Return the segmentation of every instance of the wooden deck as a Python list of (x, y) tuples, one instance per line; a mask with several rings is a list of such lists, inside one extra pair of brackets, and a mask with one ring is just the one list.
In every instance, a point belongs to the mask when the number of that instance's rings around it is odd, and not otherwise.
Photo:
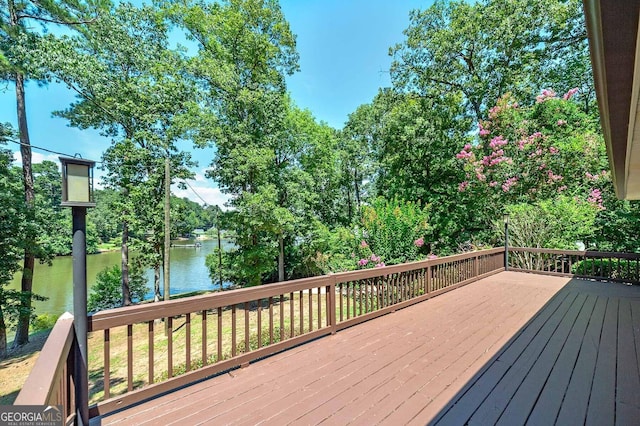
[(640, 420), (640, 287), (511, 272), (504, 272), (427, 301), (284, 352), (239, 369), (184, 388), (94, 421), (104, 424), (277, 424), (447, 424), (598, 424), (638, 424)]

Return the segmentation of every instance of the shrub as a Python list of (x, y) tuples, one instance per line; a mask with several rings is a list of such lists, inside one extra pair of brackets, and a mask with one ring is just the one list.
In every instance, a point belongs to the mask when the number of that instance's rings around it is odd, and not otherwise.
[(57, 320), (58, 316), (53, 314), (41, 314), (33, 317), (31, 324), (31, 332), (35, 333), (40, 331), (52, 329), (55, 324)]
[[(87, 307), (89, 312), (96, 312), (102, 310), (118, 307), (122, 305), (121, 271), (118, 265), (105, 268), (98, 273), (96, 283), (91, 290), (88, 301)], [(139, 302), (143, 299), (148, 290), (144, 277), (138, 270), (132, 268), (130, 271), (130, 286), (131, 298), (133, 302)]]
[(577, 262), (572, 265), (572, 273), (578, 275), (601, 277), (629, 281), (639, 281), (638, 272), (640, 269), (639, 260), (629, 260), (613, 258), (602, 258), (600, 259), (588, 259)]

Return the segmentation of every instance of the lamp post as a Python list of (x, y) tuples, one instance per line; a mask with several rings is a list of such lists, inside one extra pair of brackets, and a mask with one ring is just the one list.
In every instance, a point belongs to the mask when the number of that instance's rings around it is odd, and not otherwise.
[(72, 207), (73, 233), (72, 255), (73, 259), (73, 297), (74, 329), (77, 345), (75, 352), (74, 367), (75, 400), (77, 424), (84, 425), (89, 425), (88, 395), (87, 332), (88, 328), (87, 307), (86, 249), (86, 208), (95, 206), (93, 195), (93, 169), (95, 162), (78, 158), (59, 157), (62, 167), (62, 199), (61, 206)]
[(509, 256), (508, 258), (509, 251), (508, 246), (509, 248), (509, 236), (508, 232), (509, 218), (509, 213), (505, 212), (503, 214), (504, 227), (505, 237), (505, 255), (504, 259), (505, 267), (505, 271), (508, 271), (509, 261)]

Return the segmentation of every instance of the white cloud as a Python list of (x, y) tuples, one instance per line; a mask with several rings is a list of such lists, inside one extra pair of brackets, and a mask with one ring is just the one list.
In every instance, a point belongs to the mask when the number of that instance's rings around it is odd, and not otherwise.
[(187, 198), (202, 205), (204, 200), (207, 205), (217, 205), (224, 210), (229, 209), (224, 205), (230, 198), (228, 195), (221, 193), (220, 189), (215, 186), (212, 182), (208, 180), (202, 174), (203, 179), (198, 179), (198, 173), (196, 173), (196, 178), (193, 180), (188, 180), (189, 186), (185, 189), (180, 189), (177, 184), (172, 185), (172, 193), (176, 196), (182, 198)]
[[(60, 164), (59, 159), (59, 155), (55, 154), (49, 154), (51, 153), (43, 154), (38, 152), (32, 151), (32, 164), (42, 163), (44, 161), (51, 161)], [(14, 151), (13, 156), (16, 165), (21, 166), (22, 162), (21, 155), (19, 151)]]

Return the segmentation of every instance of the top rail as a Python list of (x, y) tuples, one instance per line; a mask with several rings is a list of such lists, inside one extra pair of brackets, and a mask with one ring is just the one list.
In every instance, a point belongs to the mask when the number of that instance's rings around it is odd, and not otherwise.
[(564, 250), (536, 248), (510, 247), (509, 268), (514, 270), (563, 276), (585, 278), (635, 284), (640, 284), (640, 253), (626, 253), (606, 252), (582, 250)]
[(57, 321), (48, 337), (36, 362), (22, 389), (15, 400), (14, 405), (62, 405), (64, 413), (63, 418), (67, 419), (74, 414), (75, 410), (74, 400), (70, 391), (71, 375), (73, 354), (72, 349), (75, 336), (73, 322), (73, 316), (66, 311)]

